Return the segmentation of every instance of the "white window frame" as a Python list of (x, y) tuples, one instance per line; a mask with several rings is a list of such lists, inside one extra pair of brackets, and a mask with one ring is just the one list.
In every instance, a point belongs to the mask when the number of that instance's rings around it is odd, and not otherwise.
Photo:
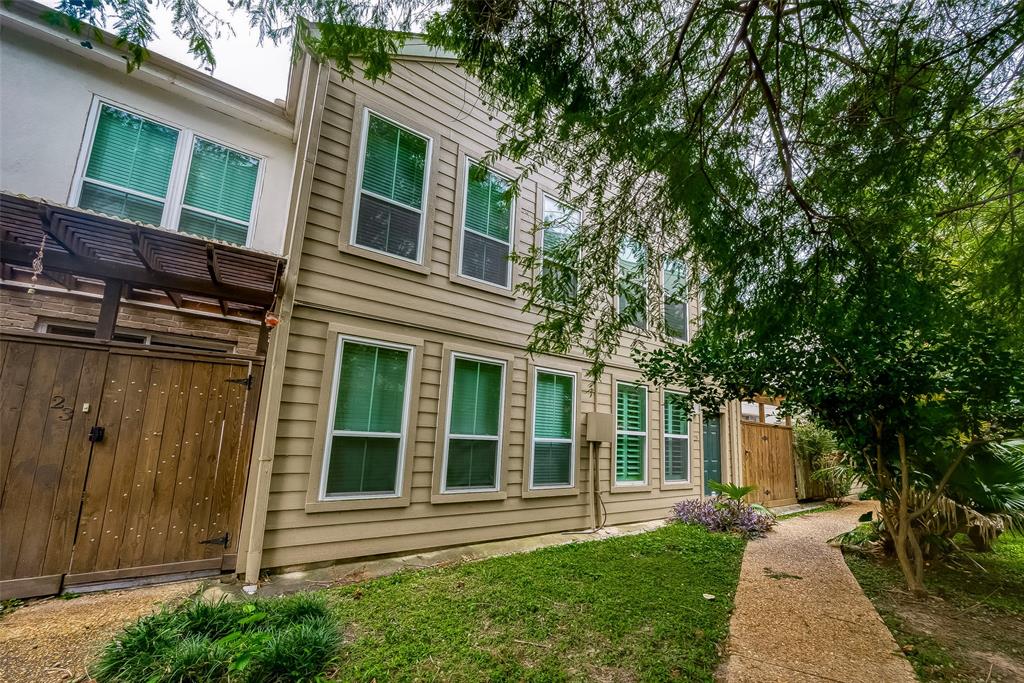
[[(570, 489), (576, 487), (577, 449), (576, 439), (577, 425), (576, 404), (577, 383), (578, 379), (576, 372), (534, 366), (531, 427), (530, 442), (530, 478), (528, 484), (528, 490), (535, 490)], [(572, 382), (571, 434), (569, 439), (545, 437), (540, 438), (536, 437), (536, 427), (538, 377), (540, 373), (552, 374), (570, 377)], [(535, 452), (536, 443), (570, 443), (570, 475), (568, 484), (534, 485), (534, 479), (536, 471)]]
[[(448, 373), (447, 409), (445, 415), (445, 420), (442, 467), (441, 471), (440, 490), (441, 494), (451, 494), (497, 492), (501, 490), (501, 480), (503, 456), (504, 418), (507, 364), (504, 360), (455, 351), (451, 351), (449, 358)], [(498, 423), (498, 436), (451, 434), (452, 404), (455, 381), (454, 369), (457, 358), (474, 361), (501, 365), (501, 372)], [(451, 438), (470, 440), (492, 440), (497, 441), (495, 469), (495, 485), (491, 487), (469, 487), (447, 488), (447, 474), (449, 447)]]
[[(319, 491), (319, 501), (344, 501), (401, 498), (403, 491), (412, 377), (415, 355), (415, 347), (408, 345), (343, 334), (338, 334), (337, 347), (331, 389), (331, 399), (329, 408)], [(395, 434), (390, 432), (360, 432), (334, 429), (334, 418), (336, 414), (344, 345), (346, 342), (407, 351), (407, 363), (398, 451), (394, 493), (359, 493), (327, 495), (326, 488), (330, 465), (331, 449), (334, 436), (341, 436), (394, 438)]]
[[(249, 220), (246, 225), (246, 238), (245, 247), (251, 247), (262, 191), (266, 162), (266, 156), (182, 126), (108, 98), (94, 95), (88, 116), (81, 147), (68, 197), (69, 206), (78, 207), (84, 182), (90, 183), (163, 203), (163, 211), (159, 227), (179, 232), (180, 215), (183, 208), (237, 223), (237, 219), (184, 205), (184, 194), (191, 165), (193, 142), (195, 137), (256, 159), (258, 167)], [(178, 131), (178, 138), (166, 195), (163, 199), (151, 195), (86, 177), (99, 119), (99, 113), (102, 106), (107, 106), (142, 118)]]
[[(649, 402), (650, 394), (646, 384), (617, 380), (615, 386), (614, 404), (615, 408), (616, 440), (613, 456), (613, 466), (612, 477), (615, 487), (647, 486), (649, 481), (649, 464), (650, 446), (649, 433), (650, 419)], [(644, 459), (642, 467), (643, 481), (620, 481), (617, 477), (617, 443), (619, 435), (626, 436), (644, 436)], [(640, 387), (644, 393), (644, 417), (645, 431), (620, 430), (619, 426), (618, 413), (618, 395), (620, 386)]]
[[(513, 287), (512, 276), (512, 263), (510, 257), (513, 251), (516, 238), (516, 218), (518, 207), (517, 198), (513, 195), (511, 199), (509, 222), (509, 240), (506, 244), (508, 250), (506, 260), (506, 285), (502, 285), (468, 275), (464, 273), (465, 249), (465, 234), (468, 229), (466, 224), (468, 200), (468, 192), (470, 179), (469, 175), (471, 167), (475, 165), (481, 166), (488, 172), (508, 182), (510, 186), (515, 183), (511, 178), (476, 159), (467, 155), (465, 161), (463, 172), (463, 189), (458, 272), (459, 277), (491, 287), (502, 290), (511, 291)], [(497, 239), (473, 230), (474, 234), (497, 243)]]
[[(351, 222), (349, 233), (349, 245), (354, 248), (368, 251), (409, 263), (420, 265), (424, 262), (426, 223), (429, 196), (428, 196), (434, 140), (432, 136), (403, 124), (386, 115), (368, 107), (362, 109), (362, 121), (359, 152)], [(427, 144), (421, 196), (421, 205), (418, 210), (368, 190), (362, 189), (362, 184), (367, 144), (369, 117), (373, 115), (411, 134), (426, 140)], [(404, 209), (418, 211), (420, 217), (417, 244), (417, 259), (411, 259), (382, 250), (356, 243), (361, 196), (364, 192), (376, 199)]]
[[(667, 421), (664, 414), (667, 408), (669, 395), (677, 396), (681, 396), (680, 392), (666, 390), (664, 393), (662, 422), (663, 428), (663, 449), (662, 468), (663, 480), (665, 483), (678, 484), (686, 484), (690, 483), (692, 476), (692, 458), (691, 443), (689, 437), (689, 431), (690, 415), (687, 415), (687, 435), (670, 434), (667, 430)], [(681, 479), (669, 479), (665, 473), (666, 472), (665, 461), (667, 453), (669, 452), (668, 445), (669, 440), (681, 440), (686, 442), (685, 454), (686, 474), (685, 478)]]
[(668, 338), (680, 341), (688, 342), (690, 338), (689, 292), (686, 288), (686, 296), (682, 303), (685, 307), (684, 322), (684, 337), (678, 337), (668, 333), (667, 325), (665, 324), (666, 308), (667, 310), (666, 299), (670, 296), (666, 284), (668, 266), (670, 262), (682, 263), (676, 259), (667, 259), (661, 268), (661, 281), (663, 294), (661, 303), (662, 309), (662, 319), (665, 326), (665, 333)]

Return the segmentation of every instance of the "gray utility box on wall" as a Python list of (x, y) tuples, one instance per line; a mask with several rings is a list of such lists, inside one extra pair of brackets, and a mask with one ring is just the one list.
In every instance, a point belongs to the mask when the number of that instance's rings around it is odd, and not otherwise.
[(615, 439), (615, 417), (610, 413), (589, 412), (585, 414), (586, 438), (587, 442), (595, 442), (612, 443)]

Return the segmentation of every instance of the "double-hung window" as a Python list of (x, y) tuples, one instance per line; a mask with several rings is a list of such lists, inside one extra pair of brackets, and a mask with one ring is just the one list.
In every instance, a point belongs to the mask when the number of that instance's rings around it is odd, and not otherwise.
[(533, 436), (531, 477), (530, 488), (549, 488), (570, 487), (574, 485), (575, 441), (575, 374), (537, 368), (534, 375)]
[(251, 223), (253, 204), (258, 180), (260, 163), (259, 159), (197, 136), (193, 140), (189, 170), (178, 227), (180, 231), (204, 236), (236, 244), (245, 244)]
[(460, 268), (459, 272), (462, 276), (502, 288), (510, 289), (511, 269), (510, 255), (513, 234), (514, 202), (510, 192), (511, 182), (476, 162), (469, 161), (466, 165), (466, 172)]
[(647, 480), (647, 387), (618, 381), (616, 387), (617, 428), (616, 436), (615, 479), (617, 485), (630, 485), (645, 484)]
[(581, 225), (581, 212), (544, 195), (543, 200), (543, 220), (541, 248), (542, 252), (542, 272), (544, 277), (556, 287), (559, 300), (563, 294), (569, 299), (575, 299), (577, 287), (576, 270), (576, 259), (558, 251), (558, 247), (564, 243)]
[(380, 252), (412, 262), (419, 262), (425, 218), (426, 189), (431, 143), (430, 138), (410, 130), (365, 109), (363, 148), (359, 189), (355, 204), (351, 240), (354, 245)]
[(618, 308), (619, 314), (625, 317), (626, 324), (639, 329), (646, 329), (647, 323), (647, 291), (644, 281), (644, 268), (645, 252), (643, 248), (627, 240), (620, 250), (619, 261)]
[(475, 357), (453, 354), (450, 382), (448, 420), (443, 478), (443, 492), (472, 491), (494, 491), (499, 488), (503, 409), (505, 363)]
[(77, 206), (106, 214), (242, 245), (247, 243), (253, 219), (261, 162), (258, 158), (204, 138), (188, 130), (175, 128), (105, 103), (98, 104), (94, 130), (86, 162), (82, 171)]
[(340, 338), (331, 411), (333, 417), (327, 442), (321, 496), (325, 499), (398, 496), (401, 489), (412, 358), (413, 350), (409, 347), (345, 338)]
[(684, 263), (677, 260), (668, 260), (663, 268), (664, 304), (664, 322), (666, 336), (682, 340), (688, 340), (688, 294), (686, 284), (686, 272)]
[(689, 482), (690, 456), (688, 428), (689, 424), (689, 415), (683, 404), (682, 396), (678, 393), (665, 391), (664, 396), (664, 447), (663, 478), (666, 483), (681, 482)]
[(84, 171), (78, 201), (80, 207), (157, 226), (166, 224), (164, 218), (171, 178), (180, 134), (179, 130), (103, 103), (99, 107), (88, 162)]

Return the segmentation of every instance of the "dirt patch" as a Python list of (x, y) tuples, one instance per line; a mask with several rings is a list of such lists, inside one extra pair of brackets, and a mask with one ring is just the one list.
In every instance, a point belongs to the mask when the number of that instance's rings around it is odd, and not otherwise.
[(982, 607), (960, 609), (940, 599), (932, 598), (920, 601), (894, 594), (889, 600), (889, 610), (900, 620), (904, 632), (930, 639), (956, 662), (931, 672), (935, 679), (949, 681), (1024, 681), (1024, 623), (1020, 618), (996, 614)]
[(88, 680), (86, 667), (106, 641), (132, 620), (158, 610), (163, 604), (176, 603), (197, 591), (201, 583), (187, 582), (81, 595), (73, 599), (52, 598), (30, 602), (0, 619), (0, 681), (39, 682), (45, 683)]

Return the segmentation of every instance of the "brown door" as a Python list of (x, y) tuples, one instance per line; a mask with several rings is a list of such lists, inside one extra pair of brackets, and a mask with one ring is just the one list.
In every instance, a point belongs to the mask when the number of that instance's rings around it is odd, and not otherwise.
[(0, 340), (0, 533), (0, 599), (51, 594), (59, 591), (63, 575), (68, 570), (91, 447), (88, 434), (95, 423), (108, 355), (106, 351), (63, 346)]
[(778, 506), (796, 503), (794, 460), (792, 450), (792, 429), (786, 426), (765, 424), (750, 422), (741, 422), (741, 435), (743, 446), (743, 484), (748, 485), (756, 485), (757, 489), (748, 496), (748, 500), (768, 506)]
[[(57, 344), (10, 342), (1, 346), (4, 390), (2, 408), (4, 434), (15, 433), (14, 440), (2, 439), (2, 518), (4, 542), (0, 592), (11, 598), (50, 593), (65, 587), (153, 576), (233, 569), (237, 552), (237, 536), (255, 415), (259, 370), (252, 363), (203, 355), (116, 348), (84, 350)], [(6, 549), (17, 543), (17, 555)]]

